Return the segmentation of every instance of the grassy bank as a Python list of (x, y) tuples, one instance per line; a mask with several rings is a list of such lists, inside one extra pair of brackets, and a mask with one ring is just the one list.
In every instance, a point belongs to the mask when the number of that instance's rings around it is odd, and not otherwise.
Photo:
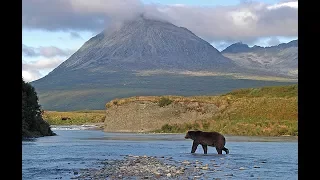
[(275, 136), (287, 135), (298, 136), (298, 107), (297, 98), (298, 94), (297, 89), (298, 89), (297, 85), (292, 85), (288, 86), (268, 87), (258, 88), (242, 89), (234, 91), (218, 97), (197, 97), (205, 101), (214, 103), (220, 107), (223, 107), (222, 110), (211, 118), (198, 121), (192, 123), (170, 124), (165, 124), (161, 129), (155, 130), (155, 132), (168, 133), (183, 133), (190, 129), (209, 131), (217, 131), (226, 134), (232, 135)]
[[(208, 103), (216, 105), (220, 110), (211, 117), (187, 123), (182, 121), (174, 124), (164, 124), (161, 128), (150, 132), (163, 133), (184, 133), (189, 129), (208, 131), (216, 131), (230, 135), (270, 136), (278, 136), (285, 135), (298, 136), (298, 85), (289, 85), (287, 86), (276, 86), (257, 88), (251, 88), (241, 89), (219, 96), (163, 96), (169, 99), (158, 96), (141, 96), (119, 99), (114, 99), (106, 104), (106, 109), (116, 106), (120, 106), (131, 102), (140, 101), (148, 101), (156, 103), (161, 107), (173, 103), (183, 102), (186, 103), (191, 102)], [(67, 112), (45, 111), (43, 117), (50, 125), (77, 125), (89, 123), (102, 123), (105, 119), (105, 110), (89, 110), (87, 111), (71, 111)], [(198, 107), (193, 107), (202, 114), (203, 107), (200, 103)], [(67, 120), (62, 120), (63, 117), (71, 118)]]
[[(47, 121), (50, 125), (79, 125), (91, 123), (103, 123), (105, 119), (105, 111), (103, 110), (89, 110), (87, 111), (71, 111), (67, 112), (49, 111), (45, 111), (43, 114), (43, 119)], [(62, 118), (66, 119), (67, 120), (62, 120)]]

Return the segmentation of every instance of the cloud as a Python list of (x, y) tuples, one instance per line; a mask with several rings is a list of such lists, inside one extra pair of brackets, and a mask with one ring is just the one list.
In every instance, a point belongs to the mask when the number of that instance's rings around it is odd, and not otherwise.
[(267, 7), (267, 9), (277, 9), (283, 7), (287, 7), (296, 8), (296, 9), (298, 8), (298, 4), (297, 1), (283, 1), (280, 3), (278, 3)]
[(36, 47), (32, 47), (22, 44), (22, 51), (24, 56), (29, 57), (34, 57), (41, 56), (51, 58), (51, 57), (60, 56), (66, 57), (70, 55), (75, 52), (75, 50), (71, 50), (69, 49), (63, 50), (59, 48), (52, 46), (48, 46), (46, 47), (42, 46), (35, 48)]
[(22, 51), (25, 56), (34, 57), (32, 56), (36, 56), (39, 54), (35, 52), (34, 48), (26, 46), (27, 45), (22, 44)]
[(70, 32), (70, 38), (73, 39), (84, 39), (76, 32)]
[(28, 62), (27, 64), (27, 62), (23, 62), (22, 68), (24, 69), (22, 70), (38, 70), (51, 69), (56, 67), (64, 61), (60, 59), (43, 59), (41, 60)]
[(268, 46), (272, 46), (279, 45), (281, 43), (279, 39), (276, 37), (271, 37), (267, 42)]
[(30, 82), (38, 79), (42, 77), (42, 75), (39, 71), (35, 70), (25, 71), (23, 69), (22, 74), (22, 76), (25, 82)]
[(120, 1), (116, 0), (90, 0), (92, 1), (82, 0), (29, 0), (27, 1), (22, 1), (22, 23), (23, 27), (31, 29), (43, 29), (51, 31), (70, 31), (68, 30), (100, 31), (104, 28), (105, 22), (110, 21), (110, 18), (117, 19), (129, 18), (136, 12), (141, 12), (143, 8), (143, 4), (137, 0), (124, 0)]
[(101, 31), (112, 24), (120, 24), (125, 20), (131, 19), (143, 13), (145, 17), (168, 21), (178, 26), (186, 27), (197, 35), (210, 42), (217, 41), (255, 41), (257, 38), (275, 36), (297, 36), (298, 32), (298, 2), (293, 0), (291, 1), (281, 1), (272, 5), (254, 1), (243, 1), (239, 4), (231, 6), (217, 6), (211, 7), (183, 5), (174, 5), (144, 4), (138, 0), (93, 0), (89, 1), (85, 0), (30, 0), (23, 1), (22, 12), (22, 18), (23, 28), (36, 29), (42, 29), (52, 31), (73, 31), (82, 30), (96, 32)]
[(61, 59), (40, 59), (42, 60), (27, 62), (23, 60), (22, 63), (22, 75), (25, 80), (26, 81), (28, 82), (36, 80), (42, 77), (43, 77), (42, 71), (50, 72), (60, 64), (64, 61)]

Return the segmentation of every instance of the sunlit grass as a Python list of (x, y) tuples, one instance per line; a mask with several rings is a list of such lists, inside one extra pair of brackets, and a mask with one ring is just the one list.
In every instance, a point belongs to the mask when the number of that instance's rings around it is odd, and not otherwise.
[[(71, 111), (67, 112), (49, 111), (45, 111), (43, 114), (43, 119), (47, 121), (50, 125), (79, 125), (89, 123), (100, 123), (104, 122), (105, 118), (105, 111), (103, 110), (85, 110), (81, 111)], [(62, 120), (63, 117), (69, 118), (71, 118), (66, 120)]]
[(298, 136), (298, 110), (297, 87), (296, 85), (294, 86), (268, 87), (264, 88), (255, 88), (239, 90), (229, 93), (218, 98), (211, 98), (210, 100), (220, 108), (220, 113), (215, 114), (212, 118), (197, 121), (192, 123), (172, 124), (165, 124), (162, 128), (155, 131), (155, 132), (172, 133), (183, 133), (191, 129), (209, 131), (217, 131), (226, 134), (232, 135), (275, 136), (287, 135)]

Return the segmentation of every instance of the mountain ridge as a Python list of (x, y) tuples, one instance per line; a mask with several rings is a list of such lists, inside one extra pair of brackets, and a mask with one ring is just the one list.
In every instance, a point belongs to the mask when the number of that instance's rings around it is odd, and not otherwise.
[[(221, 51), (224, 56), (232, 60), (238, 65), (246, 69), (251, 69), (263, 71), (272, 73), (276, 74), (280, 74), (294, 78), (298, 78), (298, 40), (293, 40), (287, 43), (283, 43), (273, 46), (265, 47), (255, 46), (251, 47), (251, 48), (244, 44), (240, 44), (236, 43), (229, 46), (225, 49)], [(246, 46), (248, 48), (242, 48)]]
[(281, 48), (298, 47), (298, 39), (294, 40), (293, 40), (286, 43), (281, 43), (277, 45), (263, 47), (261, 46), (255, 45), (251, 47), (250, 47), (246, 44), (241, 42), (237, 42), (230, 45), (221, 51), (221, 53), (232, 53), (247, 52), (258, 49), (267, 49), (279, 47)]

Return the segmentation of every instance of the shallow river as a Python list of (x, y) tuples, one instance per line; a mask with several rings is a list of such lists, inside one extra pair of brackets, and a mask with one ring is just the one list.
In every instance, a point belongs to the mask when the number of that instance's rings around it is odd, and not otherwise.
[[(22, 150), (22, 179), (69, 179), (76, 176), (74, 172), (78, 172), (82, 168), (99, 168), (101, 160), (106, 160), (123, 159), (123, 155), (137, 155), (158, 156), (171, 157), (175, 161), (193, 161), (197, 160), (209, 164), (211, 159), (220, 165), (215, 172), (211, 174), (209, 172), (205, 175), (211, 179), (215, 178), (226, 179), (284, 179), (293, 180), (298, 179), (298, 147), (297, 138), (293, 137), (268, 137), (226, 136), (226, 146), (229, 150), (230, 154), (218, 155), (214, 147), (208, 147), (208, 154), (204, 155), (200, 145), (194, 155), (190, 153), (192, 144), (192, 140), (185, 140), (183, 134), (176, 135), (168, 134), (161, 135), (157, 134), (108, 133), (95, 130), (80, 130), (76, 128), (61, 128), (57, 127), (53, 129), (57, 136), (49, 137), (44, 137), (31, 141), (23, 141)], [(226, 176), (226, 174), (232, 174), (232, 176)]]

